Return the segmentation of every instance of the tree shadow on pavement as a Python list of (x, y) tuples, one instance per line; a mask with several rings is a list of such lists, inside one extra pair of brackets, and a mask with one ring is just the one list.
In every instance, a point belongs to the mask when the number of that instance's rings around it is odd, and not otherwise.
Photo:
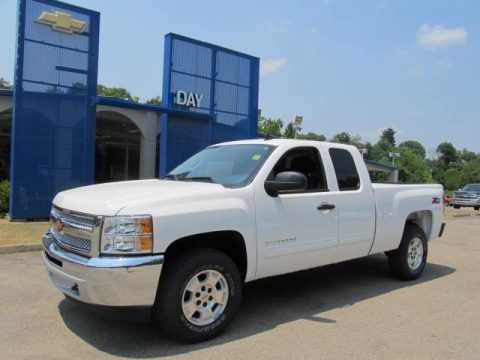
[[(358, 302), (379, 296), (401, 288), (410, 287), (452, 274), (456, 269), (441, 265), (429, 263), (420, 279), (409, 282), (397, 280), (390, 276), (385, 255), (378, 254), (368, 257), (291, 274), (264, 279), (245, 284), (244, 295), (240, 311), (233, 322), (222, 335), (212, 340), (197, 344), (185, 344), (174, 341), (161, 333), (154, 324), (127, 322), (103, 317), (89, 311), (66, 299), (60, 302), (58, 306), (61, 315), (67, 327), (75, 334), (94, 347), (109, 354), (130, 358), (150, 358), (177, 355), (242, 339), (273, 329), (279, 325), (301, 319), (305, 319), (317, 322), (319, 326), (329, 326), (337, 321), (322, 316), (326, 311), (353, 305)], [(121, 319), (123, 314), (118, 314), (117, 319)]]

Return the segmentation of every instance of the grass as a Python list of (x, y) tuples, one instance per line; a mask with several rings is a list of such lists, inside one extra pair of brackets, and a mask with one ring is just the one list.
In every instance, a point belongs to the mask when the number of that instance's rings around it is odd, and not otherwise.
[(49, 229), (49, 221), (21, 222), (11, 222), (6, 219), (0, 219), (0, 246), (27, 245), (36, 244), (40, 244), (42, 239), (42, 235)]
[(445, 210), (445, 217), (466, 216), (470, 215), (471, 216), (480, 216), (480, 211), (474, 210), (473, 208), (469, 207), (463, 207), (459, 209), (455, 209), (452, 207), (447, 207)]

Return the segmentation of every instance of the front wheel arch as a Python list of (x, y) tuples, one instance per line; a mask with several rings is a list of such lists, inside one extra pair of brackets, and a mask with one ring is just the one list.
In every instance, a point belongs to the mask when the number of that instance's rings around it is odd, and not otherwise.
[(172, 242), (167, 248), (165, 252), (165, 262), (168, 263), (170, 259), (175, 257), (193, 248), (208, 248), (215, 249), (224, 253), (234, 261), (244, 281), (246, 277), (248, 266), (248, 258), (245, 240), (242, 234), (237, 231), (231, 230), (221, 230), (196, 234), (183, 237)]

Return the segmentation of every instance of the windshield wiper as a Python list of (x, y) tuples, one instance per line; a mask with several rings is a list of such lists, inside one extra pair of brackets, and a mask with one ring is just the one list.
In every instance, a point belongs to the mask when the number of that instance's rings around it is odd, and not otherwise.
[(215, 182), (211, 177), (205, 176), (198, 176), (194, 177), (186, 177), (179, 180), (186, 181), (195, 181), (206, 182), (215, 183)]
[(187, 172), (183, 172), (185, 173), (172, 174), (168, 174), (161, 179), (164, 180), (175, 180), (179, 181), (184, 180), (185, 176), (189, 173)]
[(178, 175), (173, 174), (169, 174), (165, 176), (161, 179), (164, 180), (180, 180), (180, 177), (179, 179)]

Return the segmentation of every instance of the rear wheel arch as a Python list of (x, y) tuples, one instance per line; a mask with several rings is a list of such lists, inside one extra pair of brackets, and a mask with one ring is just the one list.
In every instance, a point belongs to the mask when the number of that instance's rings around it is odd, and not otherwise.
[(425, 234), (427, 239), (430, 239), (432, 233), (432, 229), (433, 215), (431, 211), (427, 210), (419, 210), (421, 211), (416, 211), (409, 214), (406, 219), (404, 227), (404, 233), (408, 225), (415, 225), (419, 227)]

